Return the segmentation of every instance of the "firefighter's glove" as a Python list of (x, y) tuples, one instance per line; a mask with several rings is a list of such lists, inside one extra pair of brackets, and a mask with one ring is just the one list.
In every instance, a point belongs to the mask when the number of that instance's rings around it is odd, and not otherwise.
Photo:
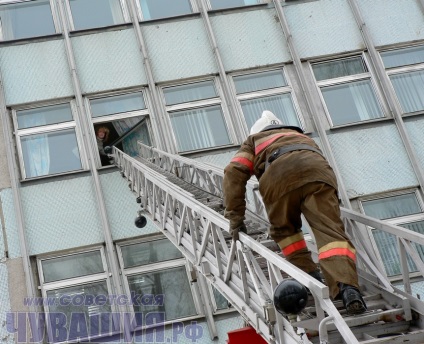
[(242, 224), (234, 228), (231, 228), (230, 226), (230, 234), (231, 234), (234, 241), (240, 240), (239, 239), (239, 232), (242, 232), (247, 234), (247, 229), (244, 223), (242, 223)]

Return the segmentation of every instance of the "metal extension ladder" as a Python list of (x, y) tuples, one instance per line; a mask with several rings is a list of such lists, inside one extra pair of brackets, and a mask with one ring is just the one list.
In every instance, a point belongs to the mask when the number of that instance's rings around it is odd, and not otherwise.
[[(359, 236), (353, 238), (361, 263), (358, 267), (361, 285), (368, 308), (367, 312), (359, 316), (347, 316), (340, 301), (331, 301), (327, 287), (285, 260), (277, 246), (266, 234), (268, 226), (266, 213), (258, 191), (258, 183), (248, 181), (246, 196), (248, 209), (246, 215), (247, 234), (240, 233), (240, 241), (233, 242), (228, 232), (229, 222), (223, 217), (222, 183), (223, 171), (216, 167), (146, 146), (139, 142), (139, 157), (133, 158), (114, 147), (112, 155), (116, 165), (127, 180), (141, 207), (139, 213), (149, 217), (160, 229), (163, 234), (180, 250), (196, 271), (205, 277), (231, 304), (250, 325), (269, 343), (287, 344), (302, 343), (424, 343), (424, 303), (410, 295), (410, 282), (406, 259), (401, 259), (404, 270), (405, 291), (394, 288), (388, 280), (382, 267), (374, 265), (373, 254), (364, 235), (364, 225), (385, 230), (397, 236), (404, 253), (408, 252), (424, 276), (424, 266), (410, 241), (424, 245), (424, 235), (368, 217), (348, 209), (342, 208), (342, 213), (347, 227)], [(311, 295), (306, 309), (295, 319), (287, 319), (276, 312), (272, 302), (274, 289), (278, 283), (289, 276), (294, 278), (309, 289)], [(307, 243), (314, 252), (314, 245)]]

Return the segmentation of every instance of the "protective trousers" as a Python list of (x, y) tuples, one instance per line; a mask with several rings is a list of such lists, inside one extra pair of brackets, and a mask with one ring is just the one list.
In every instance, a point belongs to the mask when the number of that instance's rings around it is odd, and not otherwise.
[(339, 293), (338, 281), (359, 288), (355, 260), (356, 260), (354, 247), (345, 234), (344, 226), (340, 216), (340, 209), (336, 189), (324, 182), (312, 182), (289, 192), (270, 204), (266, 204), (267, 212), (271, 225), (270, 234), (273, 239), (280, 247), (287, 260), (305, 272), (311, 272), (317, 270), (317, 266), (314, 262), (303, 237), (301, 215), (303, 213), (314, 235), (318, 249), (318, 257), (320, 267), (330, 291), (330, 297), (335, 298)]

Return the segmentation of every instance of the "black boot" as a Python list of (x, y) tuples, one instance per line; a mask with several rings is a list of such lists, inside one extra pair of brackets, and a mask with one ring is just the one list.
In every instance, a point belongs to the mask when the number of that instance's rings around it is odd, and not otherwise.
[(314, 270), (316, 271), (309, 272), (308, 274), (313, 277), (318, 281), (324, 284), (322, 277), (322, 276), (319, 270)]
[(348, 314), (351, 315), (356, 315), (364, 313), (367, 309), (366, 305), (358, 289), (350, 285), (342, 284), (344, 283), (339, 283), (340, 292), (340, 296), (342, 300)]

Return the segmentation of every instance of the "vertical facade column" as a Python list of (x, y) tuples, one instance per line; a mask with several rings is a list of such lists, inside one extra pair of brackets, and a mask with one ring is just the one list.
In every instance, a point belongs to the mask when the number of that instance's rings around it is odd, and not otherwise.
[(214, 33), (212, 28), (207, 10), (206, 0), (197, 0), (197, 2), (206, 30), (213, 52), (218, 67), (218, 71), (224, 96), (227, 104), (232, 121), (235, 125), (234, 128), (235, 132), (239, 139), (244, 140), (244, 133), (242, 129), (243, 125), (241, 119), (237, 116), (237, 112), (234, 99), (232, 96), (224, 65), (221, 56)]
[(133, 0), (127, 0), (127, 4), (129, 9), (130, 18), (131, 18), (136, 35), (138, 46), (143, 58), (143, 64), (147, 77), (148, 85), (153, 107), (152, 115), (152, 125), (158, 148), (171, 153), (177, 153), (173, 143), (170, 140), (170, 135), (166, 135), (167, 132), (171, 132), (167, 122), (164, 118), (164, 113), (154, 79), (145, 41), (141, 31), (136, 8)]
[(415, 151), (410, 141), (402, 116), (402, 111), (398, 103), (395, 101), (396, 97), (390, 85), (390, 80), (385, 71), (384, 65), (381, 58), (376, 49), (368, 29), (364, 21), (356, 0), (348, 0), (351, 9), (362, 35), (364, 41), (369, 52), (371, 62), (376, 72), (378, 81), (384, 94), (385, 100), (389, 107), (391, 113), (394, 119), (401, 138), (411, 162), (413, 168), (418, 180), (421, 190), (424, 190), (424, 176), (423, 171), (419, 164), (419, 160)]
[[(68, 61), (77, 107), (77, 115), (79, 118), (83, 135), (83, 144), (89, 160), (89, 166), (93, 180), (93, 184), (95, 191), (96, 200), (98, 203), (105, 244), (113, 282), (116, 295), (125, 295), (120, 276), (120, 272), (117, 260), (117, 255), (112, 236), (107, 216), (107, 213), (99, 176), (96, 165), (93, 151), (90, 147), (89, 130), (90, 125), (84, 105), (79, 79), (77, 73), (72, 44), (69, 35), (68, 21), (65, 15), (64, 6), (64, 0), (57, 0), (58, 8), (62, 26), (62, 33), (64, 38), (66, 54)], [(127, 312), (126, 306), (118, 305), (119, 312), (122, 314)], [(126, 326), (124, 329), (128, 329)]]

